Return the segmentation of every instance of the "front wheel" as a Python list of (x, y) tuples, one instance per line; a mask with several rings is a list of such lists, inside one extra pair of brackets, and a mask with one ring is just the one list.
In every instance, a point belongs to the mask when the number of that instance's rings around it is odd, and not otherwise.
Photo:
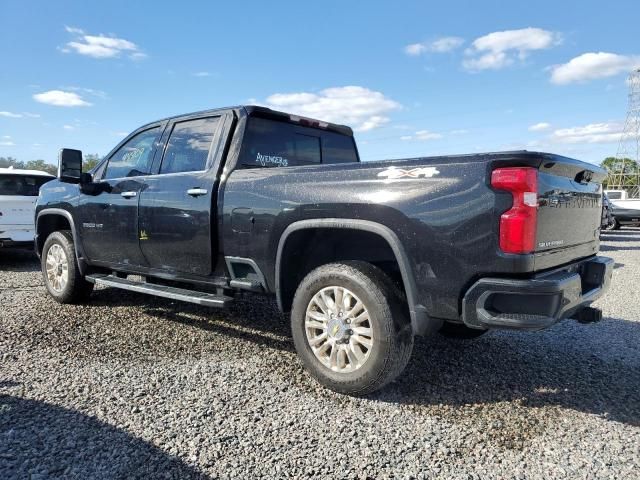
[(307, 275), (299, 286), (294, 297), (291, 315), (292, 334), (296, 349), (306, 368), (320, 383), (336, 392), (357, 395), (373, 392), (390, 382), (403, 371), (410, 357), (413, 346), (413, 336), (410, 323), (404, 314), (398, 294), (392, 282), (383, 272), (370, 263), (352, 262), (327, 264), (317, 268)]
[(50, 295), (59, 303), (78, 303), (88, 299), (93, 289), (93, 284), (85, 280), (79, 270), (72, 235), (70, 231), (58, 231), (50, 234), (44, 245), (41, 258), (42, 271), (45, 285)]

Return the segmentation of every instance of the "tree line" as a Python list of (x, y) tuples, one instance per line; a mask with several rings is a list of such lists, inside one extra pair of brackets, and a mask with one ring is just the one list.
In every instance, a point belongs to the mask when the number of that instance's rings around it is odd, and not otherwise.
[[(12, 167), (18, 169), (22, 169), (43, 171), (57, 176), (57, 165), (50, 164), (41, 159), (26, 161), (20, 161), (12, 157), (0, 157), (0, 168), (5, 168)], [(101, 160), (101, 156), (94, 154), (84, 155), (83, 162), (83, 171), (88, 171), (96, 165)]]

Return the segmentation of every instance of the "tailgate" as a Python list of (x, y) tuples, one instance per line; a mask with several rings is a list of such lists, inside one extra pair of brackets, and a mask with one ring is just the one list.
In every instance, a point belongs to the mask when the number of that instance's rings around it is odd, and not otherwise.
[(558, 157), (556, 161), (543, 163), (539, 168), (538, 183), (538, 210), (536, 244), (535, 252), (551, 253), (551, 251), (564, 250), (564, 254), (557, 260), (570, 258), (572, 251), (575, 258), (597, 251), (602, 208), (601, 182), (605, 179), (605, 172), (597, 166), (583, 162), (562, 157)]

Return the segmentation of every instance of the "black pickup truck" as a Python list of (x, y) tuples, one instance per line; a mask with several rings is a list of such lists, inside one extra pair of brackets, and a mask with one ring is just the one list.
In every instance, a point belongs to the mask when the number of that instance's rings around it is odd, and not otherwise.
[(36, 207), (36, 244), (47, 289), (59, 303), (86, 301), (95, 283), (213, 307), (224, 307), (243, 291), (274, 295), (282, 312), (290, 312), (293, 342), (306, 368), (323, 384), (339, 392), (362, 394), (384, 386), (403, 370), (411, 354), (414, 336), (439, 332), (448, 336), (473, 337), (497, 328), (539, 330), (569, 317), (587, 323), (599, 320), (602, 312), (590, 306), (609, 286), (614, 262), (598, 255), (604, 171), (596, 166), (557, 155), (523, 151), (394, 160), (360, 163), (351, 128), (252, 106), (204, 111), (149, 123), (130, 134), (90, 172), (82, 172), (82, 153), (72, 149), (61, 150), (58, 179), (43, 186)]

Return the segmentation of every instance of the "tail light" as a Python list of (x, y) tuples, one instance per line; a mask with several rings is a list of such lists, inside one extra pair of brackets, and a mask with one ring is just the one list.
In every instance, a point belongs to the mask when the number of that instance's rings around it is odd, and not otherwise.
[(537, 169), (529, 167), (509, 167), (496, 169), (492, 172), (491, 183), (493, 188), (510, 192), (514, 198), (512, 208), (501, 215), (500, 222), (500, 249), (506, 253), (525, 254), (535, 251), (535, 245), (537, 221)]

